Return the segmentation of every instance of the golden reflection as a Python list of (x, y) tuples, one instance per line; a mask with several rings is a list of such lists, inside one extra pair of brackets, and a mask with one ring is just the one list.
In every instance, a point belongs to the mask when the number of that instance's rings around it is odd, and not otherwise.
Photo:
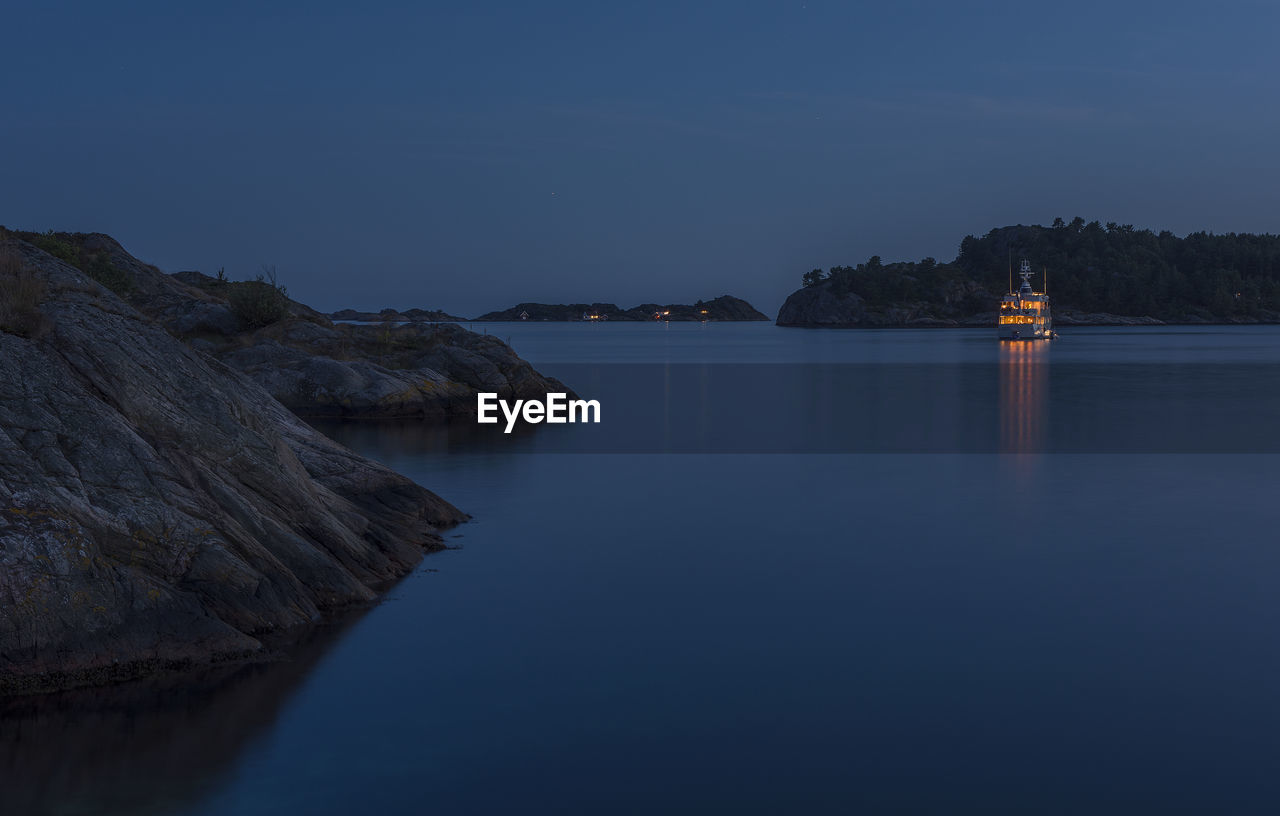
[(1048, 404), (1047, 400), (1049, 352), (1050, 343), (1027, 340), (1001, 343), (999, 349), (1000, 372), (999, 376), (1000, 398), (999, 412), (1001, 453), (1038, 453), (1044, 448)]

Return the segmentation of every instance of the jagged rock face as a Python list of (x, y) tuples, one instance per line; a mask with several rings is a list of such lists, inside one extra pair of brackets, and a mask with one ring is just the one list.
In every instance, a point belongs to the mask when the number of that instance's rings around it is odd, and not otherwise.
[(305, 417), (363, 419), (412, 419), (435, 422), (474, 416), (477, 391), (497, 392), (502, 398), (541, 398), (550, 392), (573, 393), (560, 382), (542, 376), (500, 340), (451, 325), (340, 325), (303, 304), (287, 299), (284, 318), (259, 329), (245, 327), (228, 301), (228, 284), (198, 272), (184, 271), (169, 275), (133, 257), (108, 235), (66, 235), (88, 252), (102, 254), (129, 279), (128, 302), (180, 339), (253, 378), (286, 407)]
[(221, 360), (254, 378), (283, 404), (304, 417), (395, 418), (441, 421), (474, 416), (477, 391), (497, 392), (502, 398), (542, 398), (549, 392), (573, 392), (555, 379), (542, 376), (498, 338), (473, 333), (453, 324), (392, 326), (326, 325), (298, 320), (261, 330), (246, 341), (250, 344), (211, 349)]
[[(188, 346), (76, 269), (20, 241), (6, 241), (0, 249), (17, 252), (43, 282), (46, 331), (35, 339), (0, 333), (0, 690), (32, 690), (119, 678), (177, 662), (204, 661), (260, 649), (258, 634), (313, 620), (321, 610), (367, 601), (379, 584), (403, 574), (429, 549), (441, 546), (437, 529), (460, 522), (465, 515), (428, 491), (312, 431), (247, 376)], [(156, 274), (152, 299), (163, 313), (188, 314), (190, 301)]]

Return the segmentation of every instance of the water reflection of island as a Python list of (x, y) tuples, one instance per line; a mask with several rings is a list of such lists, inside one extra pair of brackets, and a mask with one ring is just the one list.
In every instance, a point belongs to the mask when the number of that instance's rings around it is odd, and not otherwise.
[(1040, 453), (1045, 449), (1048, 402), (1047, 398), (1049, 355), (1049, 343), (1044, 341), (1002, 342), (1000, 348), (1000, 402), (999, 406), (1000, 436), (1000, 452), (1005, 453)]
[(0, 700), (0, 814), (116, 814), (168, 811), (191, 806), (212, 792), (250, 742), (272, 725), (284, 705), (326, 652), (364, 612), (351, 612), (334, 621), (310, 628), (280, 648), (280, 659), (271, 662), (227, 665), (188, 674), (163, 676), (105, 688)]

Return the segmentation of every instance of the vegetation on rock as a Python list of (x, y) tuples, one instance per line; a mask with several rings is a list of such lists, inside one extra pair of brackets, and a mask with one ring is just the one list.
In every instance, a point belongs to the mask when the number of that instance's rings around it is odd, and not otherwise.
[(58, 233), (51, 230), (44, 233), (13, 231), (12, 236), (25, 240), (51, 255), (72, 265), (118, 295), (126, 295), (132, 289), (132, 281), (127, 272), (115, 265), (107, 253), (86, 247), (84, 240), (87, 236), (81, 233)]
[(34, 337), (39, 335), (45, 327), (45, 319), (39, 305), (45, 294), (44, 285), (37, 275), (27, 267), (20, 256), (11, 250), (0, 252), (0, 331), (25, 337)]
[(286, 288), (278, 284), (275, 266), (265, 266), (253, 281), (228, 282), (220, 269), (220, 277), (215, 280), (215, 284), (225, 289), (228, 303), (243, 327), (247, 329), (261, 328), (277, 322), (287, 315), (289, 302)]

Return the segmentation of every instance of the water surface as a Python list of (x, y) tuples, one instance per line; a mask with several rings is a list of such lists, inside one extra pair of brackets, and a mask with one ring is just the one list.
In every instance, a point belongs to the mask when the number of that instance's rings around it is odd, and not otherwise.
[[(22, 756), (43, 756), (35, 774), (59, 780), (20, 800), (44, 813), (141, 812), (183, 814), (597, 812), (1212, 812), (1271, 811), (1280, 803), (1280, 726), (1276, 524), (1280, 458), (1241, 446), (1251, 436), (1267, 451), (1270, 388), (1280, 370), (1280, 330), (1272, 328), (1073, 329), (1051, 347), (1010, 349), (980, 331), (805, 331), (754, 325), (490, 324), (535, 364), (605, 403), (601, 428), (559, 427), (507, 435), (400, 425), (325, 426), (340, 439), (438, 491), (476, 517), (381, 605), (332, 633), (283, 672), (244, 678), (183, 702), (177, 719), (166, 697), (66, 702), (57, 718), (19, 710), (0, 721), (12, 788), (32, 792), (33, 778), (12, 778)], [(129, 780), (134, 797), (106, 799), (102, 782), (132, 750), (151, 758)], [(127, 712), (99, 732), (61, 726), (106, 708)], [(1109, 453), (1108, 442), (1153, 425), (1144, 445)], [(735, 412), (748, 394), (782, 396)], [(1203, 412), (1237, 429), (1213, 435)], [(645, 378), (674, 370), (665, 393)], [(819, 452), (824, 433), (839, 441), (836, 454)], [(215, 749), (170, 751), (207, 738)], [(771, 427), (781, 417), (810, 431)]]

